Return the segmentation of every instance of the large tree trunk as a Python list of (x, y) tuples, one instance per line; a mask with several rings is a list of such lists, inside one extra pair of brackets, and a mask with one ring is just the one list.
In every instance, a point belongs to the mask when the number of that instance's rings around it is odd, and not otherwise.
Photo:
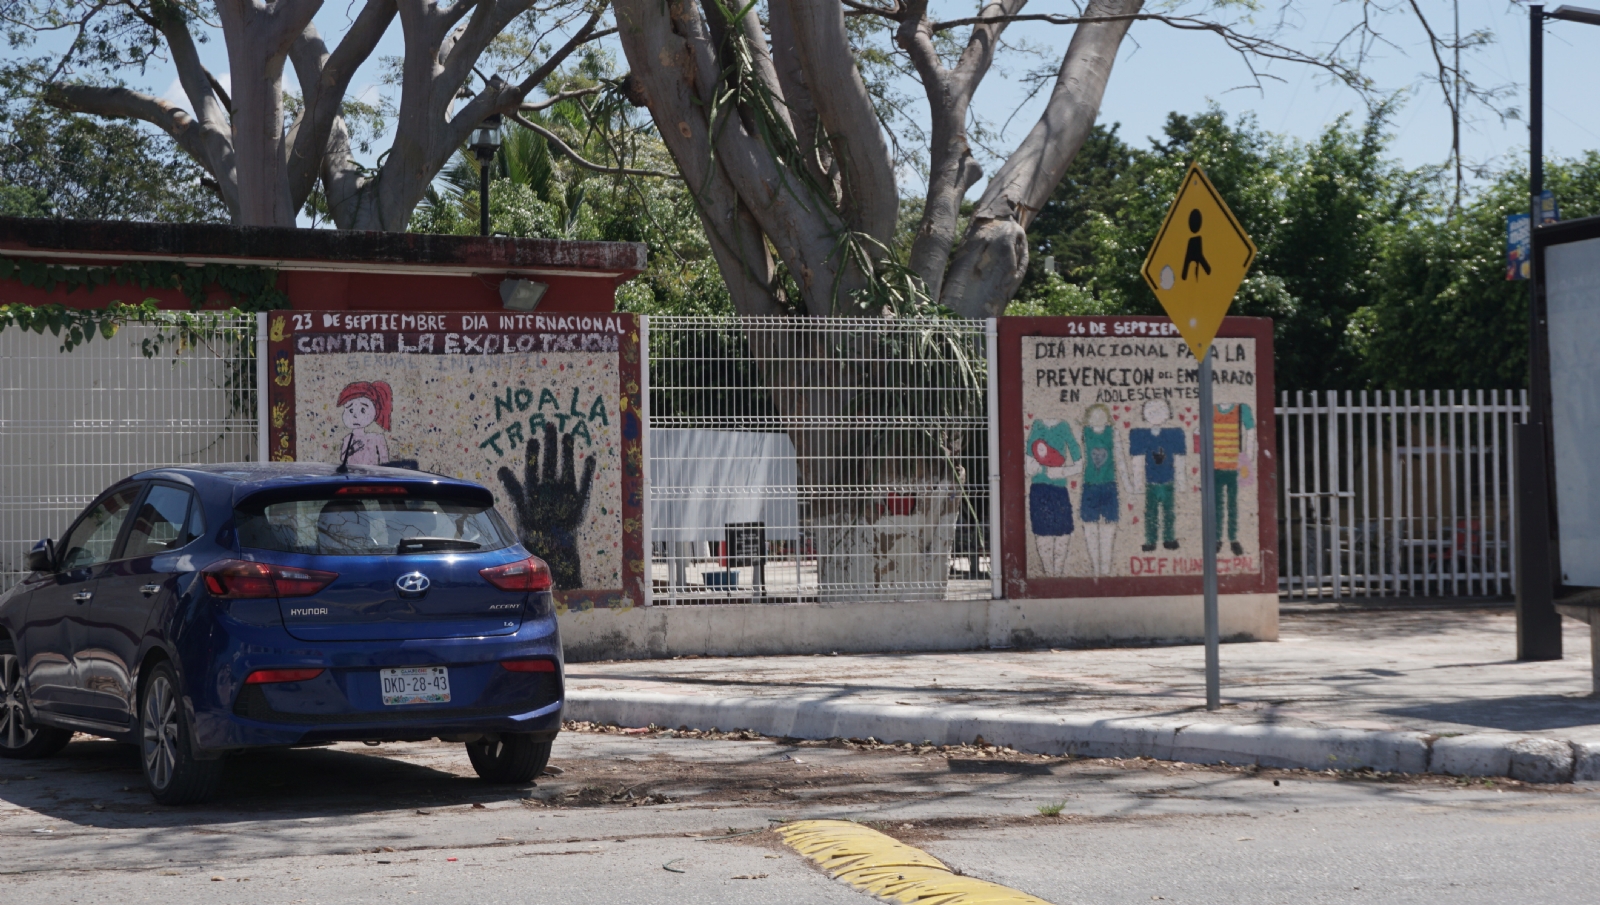
[[(772, 48), (752, 12), (728, 23), (716, 2), (616, 0), (619, 34), (635, 80), (663, 139), (692, 191), (740, 314), (766, 314), (788, 306), (773, 285), (769, 245), (797, 283), (805, 312), (820, 316), (851, 314), (857, 293), (870, 288), (874, 275), (840, 251), (841, 239), (856, 234), (883, 248), (891, 242), (897, 205), (892, 160), (846, 38), (842, 6), (773, 0), (775, 26), (782, 37)], [(828, 136), (824, 155), (843, 160), (850, 173), (835, 186), (815, 177), (823, 173), (815, 152), (809, 161), (787, 155), (785, 147), (805, 145), (807, 140), (792, 133), (797, 117), (803, 126), (814, 121)], [(747, 72), (732, 42), (743, 38), (750, 59)], [(771, 104), (759, 103), (753, 82), (772, 97)], [(741, 91), (737, 104), (729, 105), (729, 91)], [(829, 67), (820, 74), (812, 65)]]
[[(1116, 54), (1131, 21), (1123, 18), (1105, 22), (1079, 24), (1069, 45), (1048, 104), (1038, 122), (989, 183), (974, 210), (970, 225), (950, 264), (941, 301), (964, 317), (999, 316), (1024, 278), (1028, 262), (1027, 227), (1060, 182), (1066, 170), (1092, 130)], [(1085, 18), (1130, 16), (1139, 12), (1143, 0), (1094, 0), (1085, 12)]]
[(236, 199), (235, 222), (246, 225), (295, 226), (298, 203), (290, 195), (285, 145), (282, 82), (284, 66), (292, 47), (319, 8), (322, 0), (280, 0), (270, 5), (259, 5), (253, 0), (220, 0), (216, 6), (226, 39), (230, 67), (233, 74), (231, 123), (236, 160)]

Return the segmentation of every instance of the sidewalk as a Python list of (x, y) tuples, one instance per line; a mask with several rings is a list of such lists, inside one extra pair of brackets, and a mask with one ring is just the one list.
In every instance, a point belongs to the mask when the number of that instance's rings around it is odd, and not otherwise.
[(1508, 609), (1442, 609), (1318, 612), (1316, 607), (1285, 608), (1279, 643), (1227, 644), (1221, 648), (1223, 709), (1204, 711), (1203, 647), (1183, 647), (627, 661), (569, 664), (566, 718), (639, 726), (748, 729), (770, 735), (812, 738), (849, 737), (948, 744), (983, 739), (1025, 751), (1306, 767), (1510, 777), (1543, 782), (1600, 781), (1600, 700), (1590, 699), (1589, 627), (1566, 619), (1564, 661), (1516, 663), (1514, 617)]

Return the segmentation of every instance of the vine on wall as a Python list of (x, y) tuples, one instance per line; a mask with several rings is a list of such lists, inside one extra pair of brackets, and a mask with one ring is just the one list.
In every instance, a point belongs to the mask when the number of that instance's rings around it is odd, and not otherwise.
[(80, 288), (94, 289), (112, 283), (144, 289), (180, 289), (196, 310), (206, 304), (208, 287), (215, 286), (231, 296), (235, 307), (245, 311), (269, 310), (289, 307), (287, 297), (277, 286), (278, 270), (268, 267), (248, 265), (218, 264), (190, 265), (173, 261), (129, 261), (110, 266), (65, 265), (0, 255), (0, 280), (14, 280), (50, 293), (63, 286), (68, 294)]
[(208, 303), (208, 288), (214, 286), (230, 295), (234, 306), (221, 311), (191, 313), (160, 310), (157, 300), (148, 298), (134, 305), (115, 300), (102, 309), (82, 309), (55, 303), (42, 305), (0, 304), (0, 333), (12, 326), (42, 334), (47, 330), (62, 340), (61, 351), (67, 352), (99, 336), (110, 340), (125, 323), (142, 323), (169, 328), (140, 343), (145, 357), (155, 357), (163, 346), (173, 341), (180, 351), (214, 332), (216, 321), (235, 318), (243, 313), (289, 307), (287, 296), (277, 288), (278, 271), (269, 267), (225, 264), (190, 265), (169, 261), (131, 261), (109, 266), (70, 266), (21, 258), (0, 256), (0, 280), (11, 280), (51, 293), (63, 287), (66, 293), (114, 284), (143, 289), (180, 289), (195, 310)]

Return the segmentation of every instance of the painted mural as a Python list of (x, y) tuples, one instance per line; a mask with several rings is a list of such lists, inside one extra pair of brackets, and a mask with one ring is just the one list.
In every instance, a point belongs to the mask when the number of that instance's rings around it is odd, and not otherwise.
[(498, 508), (529, 550), (549, 561), (561, 608), (626, 607), (639, 599), (642, 564), (640, 526), (641, 466), (637, 331), (629, 315), (573, 316), (289, 312), (272, 316), (269, 332), (272, 378), (269, 440), (276, 459), (399, 465), (475, 480), (495, 492)]
[[(1202, 571), (1200, 418), (1197, 362), (1170, 324), (1151, 320), (1118, 337), (1086, 328), (1078, 335), (1021, 335), (1021, 421), (1009, 427), (1021, 436), (1026, 519), (1026, 576), (1030, 579), (1093, 579), (1200, 575)], [(1251, 337), (1218, 338), (1214, 378), (1215, 491), (1219, 509), (1219, 574), (1256, 575), (1261, 571), (1261, 459), (1257, 340)]]

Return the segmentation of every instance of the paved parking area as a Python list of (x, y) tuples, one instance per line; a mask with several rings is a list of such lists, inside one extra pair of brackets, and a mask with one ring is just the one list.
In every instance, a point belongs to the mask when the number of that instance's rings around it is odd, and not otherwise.
[(81, 737), (56, 758), (35, 762), (0, 761), (0, 892), (7, 903), (486, 903), (868, 903), (873, 899), (829, 878), (782, 843), (770, 827), (801, 818), (846, 818), (866, 823), (933, 854), (958, 870), (1060, 903), (1277, 905), (1282, 902), (1445, 902), (1484, 905), (1534, 898), (1545, 905), (1591, 903), (1600, 865), (1589, 853), (1600, 834), (1600, 792), (1589, 786), (1530, 786), (1515, 782), (1370, 776), (1036, 756), (976, 747), (944, 749), (634, 735), (567, 732), (558, 739), (555, 765), (563, 772), (527, 787), (487, 787), (474, 779), (459, 746), (434, 743), (269, 752), (233, 759), (222, 798), (205, 808), (156, 807), (142, 788), (131, 749)]

